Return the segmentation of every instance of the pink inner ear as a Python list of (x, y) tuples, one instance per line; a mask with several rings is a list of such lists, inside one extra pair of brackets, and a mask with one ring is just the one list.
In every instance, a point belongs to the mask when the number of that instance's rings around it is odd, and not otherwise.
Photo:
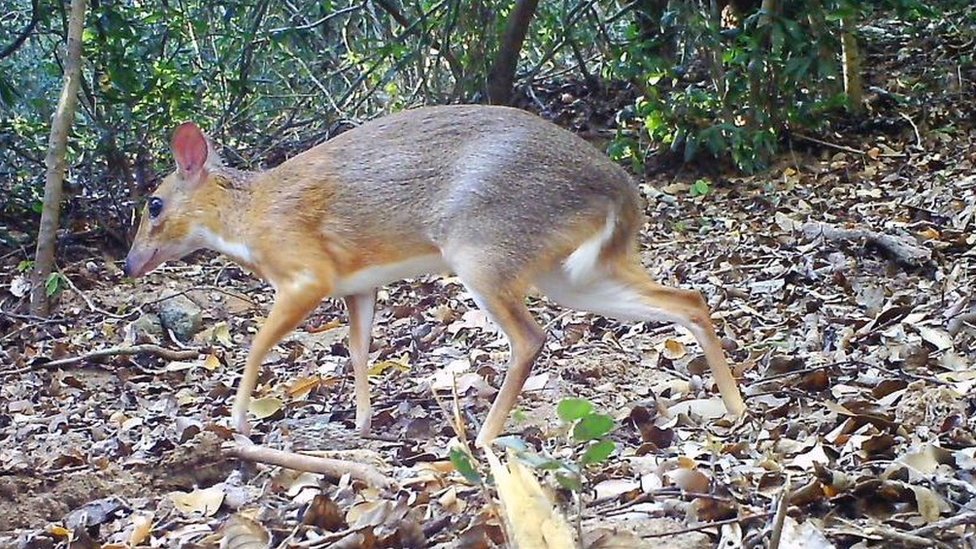
[(193, 122), (182, 123), (175, 131), (172, 140), (172, 148), (175, 159), (180, 169), (188, 175), (196, 174), (205, 164), (208, 154), (208, 147), (206, 139), (201, 130)]

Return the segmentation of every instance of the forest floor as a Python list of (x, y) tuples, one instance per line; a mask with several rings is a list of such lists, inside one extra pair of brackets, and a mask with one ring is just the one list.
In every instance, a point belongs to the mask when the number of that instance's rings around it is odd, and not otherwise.
[[(580, 524), (589, 547), (753, 547), (767, 544), (777, 509), (785, 509), (781, 547), (962, 546), (976, 522), (976, 129), (973, 77), (898, 101), (914, 83), (952, 78), (952, 40), (941, 34), (903, 36), (892, 26), (888, 48), (870, 53), (875, 96), (865, 122), (849, 124), (834, 134), (798, 139), (770, 170), (756, 176), (712, 175), (706, 194), (690, 192), (701, 175), (689, 172), (640, 182), (649, 214), (641, 245), (646, 267), (661, 282), (703, 292), (744, 390), (750, 414), (739, 422), (720, 417), (723, 411), (692, 336), (679, 328), (651, 323), (620, 323), (529, 300), (549, 339), (507, 428), (538, 452), (568, 463), (580, 453), (554, 411), (565, 398), (585, 398), (616, 420), (614, 455), (586, 472)], [(391, 492), (348, 477), (338, 479), (241, 462), (228, 456), (228, 414), (247, 346), (273, 298), (269, 288), (223, 258), (207, 255), (163, 267), (138, 282), (123, 279), (118, 260), (94, 253), (61, 266), (68, 281), (53, 318), (41, 321), (16, 312), (22, 290), (16, 255), (3, 258), (0, 331), (0, 546), (70, 547), (215, 546), (222, 537), (242, 546), (361, 547), (490, 547), (503, 540), (491, 489), (473, 484), (448, 461), (458, 422), (474, 433), (500, 383), (507, 350), (499, 334), (453, 277), (431, 277), (392, 285), (381, 292), (372, 346), (373, 430), (369, 439), (355, 435), (344, 309), (330, 300), (270, 355), (256, 394), (254, 441), (280, 449), (316, 451), (376, 467), (400, 486)], [(173, 298), (199, 307), (203, 330), (182, 344), (156, 329), (155, 315)], [(200, 356), (167, 361), (151, 354), (88, 359), (56, 367), (48, 361), (147, 341)], [(579, 511), (568, 489), (553, 492), (574, 522)]]

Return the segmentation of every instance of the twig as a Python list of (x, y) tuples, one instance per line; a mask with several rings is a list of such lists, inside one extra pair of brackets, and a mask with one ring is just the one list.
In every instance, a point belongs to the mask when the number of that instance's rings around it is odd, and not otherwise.
[(890, 541), (898, 542), (902, 544), (925, 547), (930, 547), (934, 545), (938, 545), (943, 546), (940, 542), (910, 533), (902, 532), (893, 528), (871, 527), (863, 530), (866, 535), (879, 536)]
[(169, 349), (153, 344), (140, 344), (140, 345), (112, 347), (90, 352), (83, 355), (54, 360), (21, 368), (0, 372), (0, 376), (14, 375), (27, 372), (36, 369), (57, 367), (76, 364), (88, 360), (113, 356), (128, 356), (140, 354), (151, 354), (167, 360), (184, 360), (198, 357), (202, 351), (198, 349), (176, 350)]
[(704, 530), (709, 528), (742, 522), (755, 519), (763, 519), (771, 517), (774, 513), (770, 512), (765, 512), (750, 515), (746, 515), (718, 521), (709, 522), (694, 526), (672, 531), (648, 534), (641, 536), (643, 538), (650, 538), (667, 537)]
[(913, 129), (919, 149), (924, 150), (922, 139), (919, 130), (917, 126), (911, 118), (907, 115), (901, 112), (897, 113), (903, 118), (909, 122)]
[(931, 262), (932, 252), (927, 248), (920, 246), (910, 237), (904, 237), (882, 233), (865, 228), (849, 229), (837, 227), (823, 222), (807, 222), (802, 225), (801, 230), (805, 237), (812, 239), (819, 237), (832, 241), (846, 241), (863, 240), (880, 248), (892, 256), (900, 263), (913, 267), (922, 267)]
[(353, 478), (361, 480), (373, 486), (383, 488), (394, 488), (394, 481), (372, 466), (359, 462), (320, 457), (279, 450), (258, 445), (247, 445), (235, 444), (224, 449), (227, 454), (238, 459), (275, 465), (295, 470), (321, 474), (337, 479), (348, 473)]
[(71, 290), (81, 298), (92, 312), (96, 312), (115, 319), (120, 319), (128, 317), (131, 313), (125, 314), (116, 314), (103, 309), (95, 305), (87, 295), (78, 288), (70, 278), (63, 271), (59, 269), (58, 272)]
[(799, 139), (821, 145), (830, 148), (863, 156), (868, 154), (864, 151), (845, 146), (825, 141), (819, 139), (794, 132), (791, 135)]
[(923, 536), (930, 535), (960, 526), (967, 525), (976, 524), (976, 512), (972, 511), (938, 521), (911, 531), (910, 534), (917, 536)]
[(783, 489), (775, 509), (775, 515), (768, 549), (779, 549), (789, 501), (791, 499), (790, 482), (789, 474), (787, 474)]

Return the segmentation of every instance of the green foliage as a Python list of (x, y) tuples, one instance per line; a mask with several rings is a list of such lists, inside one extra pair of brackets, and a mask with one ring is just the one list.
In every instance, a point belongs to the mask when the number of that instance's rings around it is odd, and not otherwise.
[[(648, 147), (645, 154), (676, 153), (686, 162), (700, 157), (727, 158), (743, 171), (752, 172), (764, 168), (778, 148), (779, 135), (788, 128), (816, 128), (826, 120), (825, 114), (838, 111), (846, 106), (842, 87), (839, 37), (843, 18), (856, 15), (867, 6), (846, 0), (825, 0), (822, 4), (795, 1), (777, 2), (779, 9), (776, 13), (755, 12), (744, 15), (738, 27), (724, 26), (718, 11), (710, 11), (708, 3), (671, 3), (673, 11), (664, 11), (657, 24), (658, 33), (650, 34), (635, 23), (626, 32), (627, 40), (617, 48), (616, 62), (607, 68), (611, 77), (632, 79), (642, 91), (627, 119), (641, 140), (648, 139), (655, 147)], [(634, 160), (639, 150), (632, 135), (610, 147), (611, 157)]]
[(459, 473), (469, 482), (475, 485), (480, 485), (484, 483), (481, 476), (478, 472), (470, 455), (463, 449), (457, 447), (450, 449), (449, 458), (452, 464)]
[(710, 182), (704, 178), (700, 178), (694, 182), (690, 188), (689, 192), (693, 197), (704, 196), (708, 194), (710, 190)]
[(615, 443), (605, 438), (617, 425), (612, 417), (596, 412), (593, 402), (578, 398), (566, 398), (557, 404), (557, 415), (563, 423), (567, 434), (566, 444), (574, 449), (574, 459), (559, 459), (532, 451), (525, 442), (517, 437), (505, 437), (495, 440), (497, 444), (514, 450), (518, 458), (535, 469), (550, 473), (559, 485), (574, 492), (581, 492), (585, 483), (585, 473), (587, 467), (604, 463), (612, 454), (616, 448)]
[(577, 442), (581, 443), (599, 440), (608, 433), (615, 427), (614, 421), (610, 416), (592, 413), (583, 417), (576, 421), (573, 430), (573, 439)]
[(60, 293), (67, 284), (67, 278), (59, 272), (51, 272), (48, 276), (45, 282), (45, 293), (48, 298), (52, 297)]
[(563, 422), (570, 423), (579, 420), (592, 414), (594, 409), (593, 404), (587, 400), (576, 398), (569, 398), (561, 401), (557, 406), (557, 415)]

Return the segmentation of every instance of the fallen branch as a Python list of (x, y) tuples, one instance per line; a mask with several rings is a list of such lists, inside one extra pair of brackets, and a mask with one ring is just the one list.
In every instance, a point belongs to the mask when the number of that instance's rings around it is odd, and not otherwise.
[(822, 222), (809, 222), (802, 225), (801, 229), (806, 238), (814, 238), (821, 237), (833, 241), (847, 241), (864, 240), (869, 244), (875, 245), (888, 253), (898, 261), (906, 265), (917, 267), (923, 266), (931, 261), (931, 251), (916, 244), (913, 239), (881, 233), (867, 229), (849, 229), (841, 228)]
[(36, 369), (58, 367), (76, 364), (84, 361), (113, 356), (128, 356), (140, 354), (150, 354), (168, 360), (184, 360), (196, 358), (202, 353), (199, 349), (173, 350), (153, 344), (141, 344), (129, 346), (113, 347), (90, 352), (79, 356), (69, 357), (0, 372), (0, 376), (13, 375), (27, 372)]
[(372, 486), (383, 488), (390, 488), (394, 486), (394, 481), (372, 466), (359, 462), (320, 457), (274, 449), (258, 445), (246, 445), (236, 444), (225, 448), (225, 452), (230, 456), (238, 459), (275, 465), (295, 470), (321, 474), (331, 478), (337, 479), (348, 473), (352, 478), (364, 481)]

